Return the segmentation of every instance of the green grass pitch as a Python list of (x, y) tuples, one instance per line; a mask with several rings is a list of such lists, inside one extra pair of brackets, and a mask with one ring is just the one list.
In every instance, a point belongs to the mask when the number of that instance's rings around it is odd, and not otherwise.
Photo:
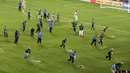
[[(19, 1), (20, 0), (0, 0), (0, 34), (2, 34), (2, 36), (0, 36), (0, 73), (111, 73), (110, 69), (113, 64), (117, 62), (112, 56), (112, 61), (107, 61), (105, 58), (106, 54), (107, 56), (107, 52), (111, 47), (115, 48), (114, 52), (116, 57), (121, 61), (124, 62), (122, 69), (130, 69), (130, 54), (129, 56), (130, 50), (130, 31), (129, 33), (130, 29), (129, 30), (130, 24), (130, 14), (124, 11), (122, 11), (111, 9), (100, 9), (98, 4), (87, 3), (81, 2), (78, 0), (27, 0), (27, 9), (31, 9), (31, 14), (34, 16), (30, 18), (32, 19), (28, 21), (27, 22), (27, 30), (23, 34), (22, 29), (21, 22), (26, 19), (27, 19), (27, 16), (25, 15), (16, 8)], [(56, 23), (54, 24), (53, 33), (51, 34), (49, 33), (48, 28), (48, 23), (44, 21), (43, 22), (44, 28), (42, 28), (43, 38), (42, 44), (41, 45), (36, 43), (37, 39), (37, 35), (36, 33), (34, 38), (30, 38), (29, 35), (30, 28), (34, 27), (36, 29), (37, 20), (36, 13), (37, 15), (37, 10), (41, 9), (45, 9), (46, 7), (47, 11), (47, 12), (52, 13), (51, 14), (60, 12), (60, 23)], [(85, 66), (85, 70), (81, 70), (76, 66), (66, 62), (69, 57), (68, 53), (63, 50), (65, 49), (60, 48), (59, 45), (60, 45), (63, 38), (67, 37), (68, 39), (67, 46), (65, 46), (69, 49), (75, 49), (77, 52), (77, 57), (76, 57), (79, 63)], [(100, 49), (90, 45), (92, 37), (96, 34), (100, 34), (104, 27), (106, 27), (107, 26), (109, 27), (108, 31), (107, 36), (115, 36), (115, 38), (111, 39), (107, 37), (105, 37), (104, 41), (104, 45), (108, 47), (104, 49)], [(79, 21), (78, 26), (82, 23), (85, 27), (84, 33), (84, 37), (81, 37), (77, 36), (73, 33), (71, 21), (73, 20), (73, 14), (75, 10), (77, 10), (79, 15)], [(14, 44), (14, 33), (16, 29), (18, 29), (20, 33), (20, 38), (18, 46)], [(29, 47), (30, 46), (32, 50), (32, 52), (28, 60), (26, 60), (23, 58), (25, 54), (24, 52), (27, 47)], [(4, 39), (3, 34), (3, 29), (5, 25), (8, 27), (8, 31), (9, 35), (8, 41)], [(92, 31), (90, 28), (91, 26), (91, 22), (92, 18), (95, 18), (96, 31)], [(38, 63), (34, 63), (30, 62), (33, 60), (39, 60), (42, 62)]]

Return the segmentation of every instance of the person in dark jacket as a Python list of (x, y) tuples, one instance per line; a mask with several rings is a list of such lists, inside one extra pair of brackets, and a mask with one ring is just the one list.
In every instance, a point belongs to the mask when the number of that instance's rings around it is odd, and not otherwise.
[(35, 29), (33, 28), (31, 28), (30, 32), (30, 36), (33, 37), (34, 37), (34, 33)]
[(114, 51), (113, 53), (114, 49), (113, 48), (108, 51), (108, 56), (106, 56), (106, 59), (111, 60), (111, 55), (114, 55)]
[(16, 45), (19, 39), (19, 35), (20, 37), (18, 30), (16, 30), (15, 33), (15, 40), (14, 42)]
[(103, 46), (103, 42), (104, 34), (102, 32), (100, 36), (100, 41), (98, 43), (102, 46)]
[(94, 21), (94, 19), (92, 19), (92, 24), (91, 29), (94, 30), (95, 30)]
[(67, 42), (67, 38), (66, 37), (63, 41), (62, 39), (62, 44), (59, 46), (65, 48), (65, 46)]
[(26, 22), (28, 21), (24, 20), (22, 23), (23, 29), (23, 33), (25, 31), (26, 27)]
[(79, 27), (79, 36), (83, 36), (84, 25), (83, 27), (82, 23)]
[(30, 20), (31, 15), (30, 8), (28, 11), (28, 20)]
[(59, 23), (60, 19), (60, 15), (58, 11), (57, 16), (57, 20)]
[(76, 29), (77, 23), (78, 22), (74, 21), (73, 20), (72, 25), (74, 32), (76, 32)]
[(29, 48), (25, 50), (26, 56), (25, 54), (24, 59), (27, 59), (29, 55), (30, 53), (31, 55), (31, 49)]
[(41, 29), (40, 22), (39, 24), (38, 22), (37, 27), (36, 34), (38, 31), (39, 33)]

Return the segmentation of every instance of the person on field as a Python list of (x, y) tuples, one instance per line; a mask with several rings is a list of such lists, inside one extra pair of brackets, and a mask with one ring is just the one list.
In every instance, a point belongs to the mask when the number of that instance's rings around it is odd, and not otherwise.
[(26, 56), (25, 54), (24, 59), (26, 59), (30, 56), (28, 55), (31, 54), (31, 49), (29, 48), (28, 47), (25, 51)]
[(57, 16), (57, 22), (61, 21), (60, 20), (60, 15), (58, 11)]
[(84, 25), (83, 27), (82, 23), (79, 27), (79, 36), (83, 36)]
[(31, 28), (30, 32), (30, 36), (33, 37), (34, 37), (34, 33), (35, 29), (33, 28)]
[(91, 30), (95, 30), (94, 21), (94, 19), (92, 19), (92, 21)]
[(70, 61), (72, 60), (72, 63), (73, 65), (75, 61), (76, 51), (72, 51), (74, 52), (71, 52), (69, 56), (71, 57), (67, 60)]
[(43, 27), (42, 16), (39, 18), (39, 23), (41, 27)]
[(24, 20), (22, 23), (23, 29), (23, 33), (25, 31), (26, 27), (26, 22), (28, 21)]
[(98, 43), (102, 46), (103, 46), (103, 42), (104, 34), (102, 32), (100, 35), (100, 41)]
[(8, 37), (7, 26), (5, 26), (4, 29), (4, 36), (7, 40)]
[(47, 10), (45, 8), (43, 12), (44, 16), (44, 19), (46, 19), (47, 15)]
[(74, 18), (77, 23), (78, 21), (78, 12), (76, 10), (74, 13)]
[(22, 2), (20, 1), (18, 5), (18, 10), (21, 11), (22, 7)]
[(47, 18), (49, 21), (51, 18), (50, 13), (48, 13)]
[(77, 21), (76, 23), (75, 19), (72, 23), (72, 26), (75, 33), (76, 31)]
[(23, 13), (25, 11), (26, 7), (26, 0), (23, 0), (22, 4), (23, 8)]
[(108, 26), (107, 28), (106, 26), (103, 30), (104, 33), (107, 33)]
[(67, 43), (67, 39), (66, 37), (63, 41), (62, 39), (62, 44), (59, 46), (62, 47), (65, 49), (66, 43)]
[(93, 42), (96, 47), (97, 38), (97, 35), (95, 35), (92, 39), (91, 45), (93, 45)]
[(54, 24), (52, 20), (49, 22), (49, 32), (52, 33), (52, 29)]
[(37, 28), (36, 33), (41, 31), (41, 26), (39, 22), (37, 25)]
[(42, 36), (43, 36), (41, 32), (38, 32), (38, 38), (37, 43), (40, 43), (41, 45), (42, 40)]
[(30, 8), (28, 11), (28, 20), (30, 20), (31, 15)]
[[(122, 63), (120, 62), (118, 63), (117, 63), (113, 65), (112, 64), (111, 71), (113, 73), (121, 73), (120, 67), (121, 68), (122, 67)], [(125, 71), (125, 73), (126, 73), (126, 72)]]
[(108, 51), (108, 56), (106, 56), (106, 58), (107, 60), (111, 60), (111, 55), (114, 55), (114, 49), (113, 48)]
[(38, 20), (40, 18), (42, 13), (41, 9), (37, 12), (38, 16)]
[(15, 32), (15, 39), (14, 43), (17, 44), (19, 39), (20, 34), (19, 33), (17, 29)]

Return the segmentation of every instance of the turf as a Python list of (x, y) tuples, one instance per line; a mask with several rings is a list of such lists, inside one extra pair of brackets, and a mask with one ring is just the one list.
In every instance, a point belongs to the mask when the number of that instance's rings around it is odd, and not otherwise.
[[(117, 62), (113, 56), (111, 61), (107, 61), (105, 58), (106, 55), (108, 50), (113, 47), (115, 49), (114, 51), (115, 55), (119, 60), (120, 61), (124, 62), (122, 69), (129, 69), (130, 67), (130, 59), (129, 55), (130, 51), (129, 49), (130, 45), (129, 46), (130, 41), (129, 39), (130, 35), (129, 31), (130, 31), (129, 27), (130, 14), (124, 11), (122, 11), (111, 9), (100, 9), (98, 4), (87, 3), (81, 2), (78, 0), (27, 0), (27, 9), (31, 9), (31, 13), (32, 15), (31, 20), (27, 21), (27, 28), (26, 32), (22, 32), (22, 28), (21, 23), (24, 20), (28, 17), (21, 12), (20, 13), (16, 7), (19, 1), (20, 0), (0, 0), (0, 34), (2, 34), (2, 36), (0, 36), (0, 50), (3, 50), (3, 52), (0, 52), (0, 73), (110, 73), (110, 69), (113, 64)], [(45, 9), (46, 7), (47, 11), (47, 12), (52, 13), (51, 14), (60, 12), (60, 23), (56, 23), (54, 24), (53, 33), (51, 34), (49, 33), (48, 28), (48, 22), (44, 21), (43, 22), (44, 28), (42, 28), (43, 38), (42, 44), (37, 44), (37, 33), (33, 39), (29, 35), (30, 28), (34, 27), (36, 30), (37, 18), (37, 10), (41, 9)], [(63, 38), (65, 38), (67, 36), (68, 40), (66, 48), (71, 49), (73, 49), (77, 51), (77, 57), (76, 57), (79, 63), (85, 66), (85, 70), (81, 70), (76, 66), (66, 62), (69, 57), (68, 53), (63, 49), (59, 47)], [(109, 27), (107, 35), (109, 37), (105, 37), (104, 42), (104, 46), (108, 46), (106, 48), (102, 49), (100, 49), (96, 47), (90, 45), (92, 37), (96, 34), (100, 34), (104, 27), (105, 27), (107, 26)], [(85, 26), (84, 33), (84, 37), (80, 37), (73, 33), (71, 21), (73, 20), (73, 14), (75, 10), (77, 10), (79, 15), (79, 20), (78, 27), (81, 23)], [(16, 29), (20, 31), (20, 38), (18, 46), (14, 44), (14, 33)], [(32, 50), (32, 52), (28, 60), (23, 59), (25, 49), (29, 47), (30, 46)], [(8, 27), (8, 28), (9, 37), (7, 41), (3, 36), (3, 29), (5, 25)], [(95, 18), (96, 31), (92, 31), (90, 28), (91, 24), (91, 18)], [(38, 63), (34, 63), (30, 60), (39, 60), (42, 62)], [(110, 38), (110, 36), (114, 36), (116, 38)]]

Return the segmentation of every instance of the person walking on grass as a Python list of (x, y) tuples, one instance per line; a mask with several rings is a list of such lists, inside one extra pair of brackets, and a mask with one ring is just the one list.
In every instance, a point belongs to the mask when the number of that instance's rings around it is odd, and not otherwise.
[(37, 25), (37, 28), (36, 33), (41, 31), (41, 26), (39, 22)]
[(42, 16), (39, 18), (39, 23), (41, 27), (43, 27)]
[(22, 2), (20, 1), (18, 5), (18, 10), (21, 11), (22, 7)]
[(94, 21), (94, 19), (92, 19), (92, 21), (91, 30), (95, 30)]
[(49, 32), (52, 33), (52, 29), (54, 24), (52, 20), (49, 22)]
[(24, 59), (26, 59), (30, 56), (28, 55), (31, 54), (31, 49), (29, 48), (25, 50), (25, 54), (26, 54), (24, 57)]
[(77, 21), (76, 23), (75, 19), (72, 23), (72, 26), (75, 33), (76, 31)]
[(93, 42), (96, 47), (97, 38), (97, 35), (95, 35), (92, 39), (91, 45), (93, 45)]
[(28, 11), (28, 20), (30, 20), (31, 15), (30, 8)]
[(71, 52), (69, 56), (71, 57), (68, 59), (68, 61), (72, 61), (72, 63), (73, 65), (75, 61), (76, 51), (72, 51), (74, 52)]
[(7, 40), (8, 37), (7, 26), (5, 26), (4, 29), (4, 36)]
[(62, 39), (62, 44), (59, 46), (62, 47), (65, 49), (66, 43), (67, 43), (67, 39), (66, 37), (63, 41)]
[(100, 35), (100, 41), (98, 43), (102, 46), (103, 46), (103, 42), (104, 34), (102, 32)]
[(19, 33), (17, 29), (15, 32), (15, 39), (14, 43), (17, 44), (19, 39), (20, 34)]
[(61, 21), (60, 20), (60, 15), (58, 11), (57, 16), (57, 22)]
[(74, 18), (77, 23), (78, 21), (78, 12), (76, 10), (74, 13)]
[(79, 36), (83, 36), (84, 25), (83, 27), (82, 23), (79, 27)]
[(30, 36), (33, 37), (34, 37), (34, 33), (35, 29), (33, 28), (31, 28), (30, 32)]
[(42, 14), (41, 10), (42, 9), (38, 10), (37, 15), (38, 13), (38, 20), (41, 16), (41, 12)]
[(28, 21), (24, 20), (22, 23), (23, 29), (23, 33), (25, 31), (26, 27), (26, 22)]
[(41, 32), (38, 32), (38, 38), (37, 43), (40, 43), (41, 45), (42, 40), (42, 36), (43, 36)]
[(45, 21), (47, 17), (47, 10), (45, 8), (43, 12), (44, 16)]
[(111, 55), (115, 56), (114, 55), (114, 49), (113, 48), (108, 51), (108, 56), (106, 56), (107, 61), (108, 60), (111, 60)]

